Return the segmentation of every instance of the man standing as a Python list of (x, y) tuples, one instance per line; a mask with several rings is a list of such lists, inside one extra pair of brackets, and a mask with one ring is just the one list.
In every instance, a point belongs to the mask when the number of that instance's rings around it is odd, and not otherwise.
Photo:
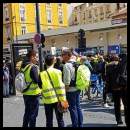
[(53, 68), (55, 60), (53, 55), (47, 55), (45, 58), (45, 63), (47, 66), (47, 67), (46, 71), (44, 71), (40, 72), (39, 85), (40, 86), (42, 86), (42, 96), (43, 96), (42, 100), (44, 104), (45, 109), (46, 123), (46, 127), (53, 127), (53, 110), (55, 110), (56, 118), (58, 123), (58, 127), (64, 127), (63, 113), (61, 113), (58, 109), (57, 104), (58, 106), (58, 102), (66, 102), (66, 96), (64, 83), (62, 81), (62, 74), (60, 70)]
[(80, 105), (80, 93), (81, 91), (77, 89), (75, 84), (77, 84), (73, 82), (75, 79), (75, 68), (73, 66), (72, 62), (74, 62), (74, 60), (71, 60), (72, 53), (71, 52), (68, 48), (67, 50), (63, 50), (62, 54), (63, 62), (65, 62), (63, 69), (63, 81), (65, 85), (66, 91), (66, 95), (69, 105), (69, 109), (72, 123), (72, 127), (83, 127), (83, 117)]
[[(128, 121), (127, 114), (128, 116), (127, 101), (127, 86), (126, 82), (125, 84), (121, 82), (122, 81), (121, 79), (123, 78), (118, 78), (118, 76), (123, 76), (124, 70), (125, 72), (125, 68), (127, 71), (127, 59), (125, 55), (124, 59), (120, 59), (123, 60), (119, 62), (119, 57), (115, 56), (113, 56), (110, 63), (106, 66), (106, 81), (108, 85), (106, 86), (111, 90), (113, 98), (114, 104), (115, 116), (117, 123), (117, 125), (121, 125), (123, 124), (122, 119), (120, 106), (121, 100), (121, 98), (124, 106), (125, 121), (126, 125), (128, 125)], [(118, 82), (117, 79), (118, 79), (119, 80)]]
[[(39, 70), (37, 65), (35, 64), (37, 63), (36, 56), (36, 52), (34, 50), (30, 50), (32, 51), (29, 51), (27, 55), (27, 60), (28, 58), (29, 62), (23, 63), (22, 66), (22, 70), (26, 72), (23, 73), (25, 74), (25, 79), (28, 84), (27, 86), (29, 85), (28, 89), (24, 92), (23, 91), (23, 96), (25, 107), (25, 111), (23, 119), (23, 127), (35, 127), (36, 125), (36, 118), (38, 114), (39, 106), (39, 95), (41, 92), (41, 90), (38, 85)], [(25, 70), (26, 68), (26, 71)]]

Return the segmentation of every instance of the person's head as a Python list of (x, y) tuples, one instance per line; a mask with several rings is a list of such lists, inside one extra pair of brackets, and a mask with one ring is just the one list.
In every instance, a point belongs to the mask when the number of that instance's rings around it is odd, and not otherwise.
[(83, 64), (84, 64), (84, 63), (87, 59), (87, 57), (86, 56), (82, 56), (80, 60), (80, 63)]
[(45, 64), (48, 66), (52, 66), (53, 65), (55, 61), (55, 57), (54, 56), (50, 54), (51, 55), (47, 55), (45, 58)]
[(27, 57), (31, 63), (36, 64), (37, 62), (36, 51), (32, 50), (30, 50), (27, 55)]
[(127, 54), (120, 54), (119, 57), (121, 61), (126, 62), (127, 60)]
[(62, 52), (62, 57), (64, 62), (68, 62), (66, 61), (70, 60), (71, 56), (72, 56), (72, 52), (68, 49), (64, 50)]
[(111, 55), (111, 61), (119, 61), (119, 57), (117, 55), (113, 55), (112, 57)]

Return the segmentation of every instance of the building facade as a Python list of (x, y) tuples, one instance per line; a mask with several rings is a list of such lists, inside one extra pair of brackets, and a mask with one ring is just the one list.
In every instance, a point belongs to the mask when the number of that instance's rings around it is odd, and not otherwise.
[[(36, 20), (35, 3), (3, 3), (3, 45), (4, 47), (8, 47), (12, 42), (16, 42), (18, 36), (23, 35), (27, 33), (36, 33)], [(41, 31), (46, 30), (55, 29), (63, 27), (67, 27), (68, 25), (67, 14), (68, 16), (67, 8), (68, 4), (66, 3), (39, 3), (39, 7), (40, 25)]]
[(71, 15), (72, 15), (72, 17), (69, 23), (70, 23), (70, 26), (76, 25), (89, 24), (93, 23), (102, 22), (112, 18), (113, 15), (118, 12), (124, 8), (128, 7), (126, 3), (85, 3), (80, 5), (74, 7), (74, 8)]

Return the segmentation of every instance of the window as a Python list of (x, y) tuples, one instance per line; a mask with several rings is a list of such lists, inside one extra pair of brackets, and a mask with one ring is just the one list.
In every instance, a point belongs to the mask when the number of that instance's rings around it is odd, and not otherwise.
[(127, 3), (124, 3), (124, 7), (127, 7)]
[(104, 14), (103, 9), (103, 7), (101, 7), (100, 10), (100, 15), (103, 15)]
[(106, 8), (106, 12), (110, 12), (110, 5), (107, 5)]
[(47, 9), (47, 19), (48, 23), (51, 23), (51, 16), (52, 18), (51, 14), (51, 10), (49, 9)]
[(74, 21), (77, 22), (77, 16), (75, 15)]
[(62, 4), (60, 3), (57, 5), (60, 7), (62, 7)]
[(98, 16), (98, 12), (96, 8), (94, 11), (95, 12), (95, 16)]
[(120, 3), (117, 3), (117, 10), (121, 9), (120, 8)]
[(88, 18), (92, 18), (91, 10), (90, 12), (89, 10), (88, 17)]
[(9, 21), (9, 12), (7, 7), (4, 8), (5, 14), (4, 13), (5, 16), (5, 21)]
[(92, 6), (94, 4), (92, 3), (88, 3), (89, 6)]
[(83, 20), (85, 20), (85, 13), (83, 13)]
[(50, 3), (45, 4), (48, 6), (50, 6)]
[(26, 28), (27, 27), (23, 26), (21, 28), (21, 33), (22, 35), (26, 33)]
[(89, 3), (86, 3), (86, 7), (89, 7)]
[(10, 36), (10, 30), (11, 32), (10, 27), (8, 24), (6, 27), (6, 35), (8, 39)]
[(25, 20), (25, 9), (24, 4), (20, 4), (20, 19), (23, 23)]
[(59, 9), (59, 15), (58, 19), (60, 24), (64, 23), (63, 22), (63, 13), (61, 9)]

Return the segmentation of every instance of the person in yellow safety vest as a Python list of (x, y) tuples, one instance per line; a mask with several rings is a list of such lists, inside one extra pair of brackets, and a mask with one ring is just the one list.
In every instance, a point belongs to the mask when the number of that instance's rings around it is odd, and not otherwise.
[(36, 58), (36, 52), (34, 50), (30, 50), (28, 53), (26, 58), (30, 61), (29, 62), (25, 62), (25, 60), (22, 65), (22, 68), (20, 68), (24, 71), (27, 67), (27, 69), (24, 73), (25, 77), (25, 79), (28, 84), (25, 90), (27, 90), (23, 92), (23, 96), (25, 107), (25, 111), (23, 119), (23, 127), (36, 127), (36, 118), (38, 114), (39, 106), (39, 98), (41, 91), (41, 90), (38, 85), (39, 77), (39, 71), (38, 66), (35, 65), (37, 61)]
[[(55, 109), (55, 112), (58, 124), (58, 127), (64, 127), (63, 114), (58, 111), (57, 106), (59, 100), (62, 101), (66, 101), (66, 97), (65, 86), (63, 82), (62, 81), (62, 72), (59, 70), (54, 68), (53, 66), (55, 62), (55, 60), (54, 56), (50, 55), (47, 55), (45, 58), (45, 64), (47, 65), (47, 69), (44, 71), (40, 72), (40, 78), (39, 85), (42, 86), (42, 92), (43, 100), (42, 98), (44, 105), (45, 109), (46, 121), (46, 127), (53, 127), (53, 109)], [(49, 77), (50, 74), (50, 79)], [(53, 82), (53, 87), (52, 85)], [(52, 84), (51, 82), (52, 80)]]

